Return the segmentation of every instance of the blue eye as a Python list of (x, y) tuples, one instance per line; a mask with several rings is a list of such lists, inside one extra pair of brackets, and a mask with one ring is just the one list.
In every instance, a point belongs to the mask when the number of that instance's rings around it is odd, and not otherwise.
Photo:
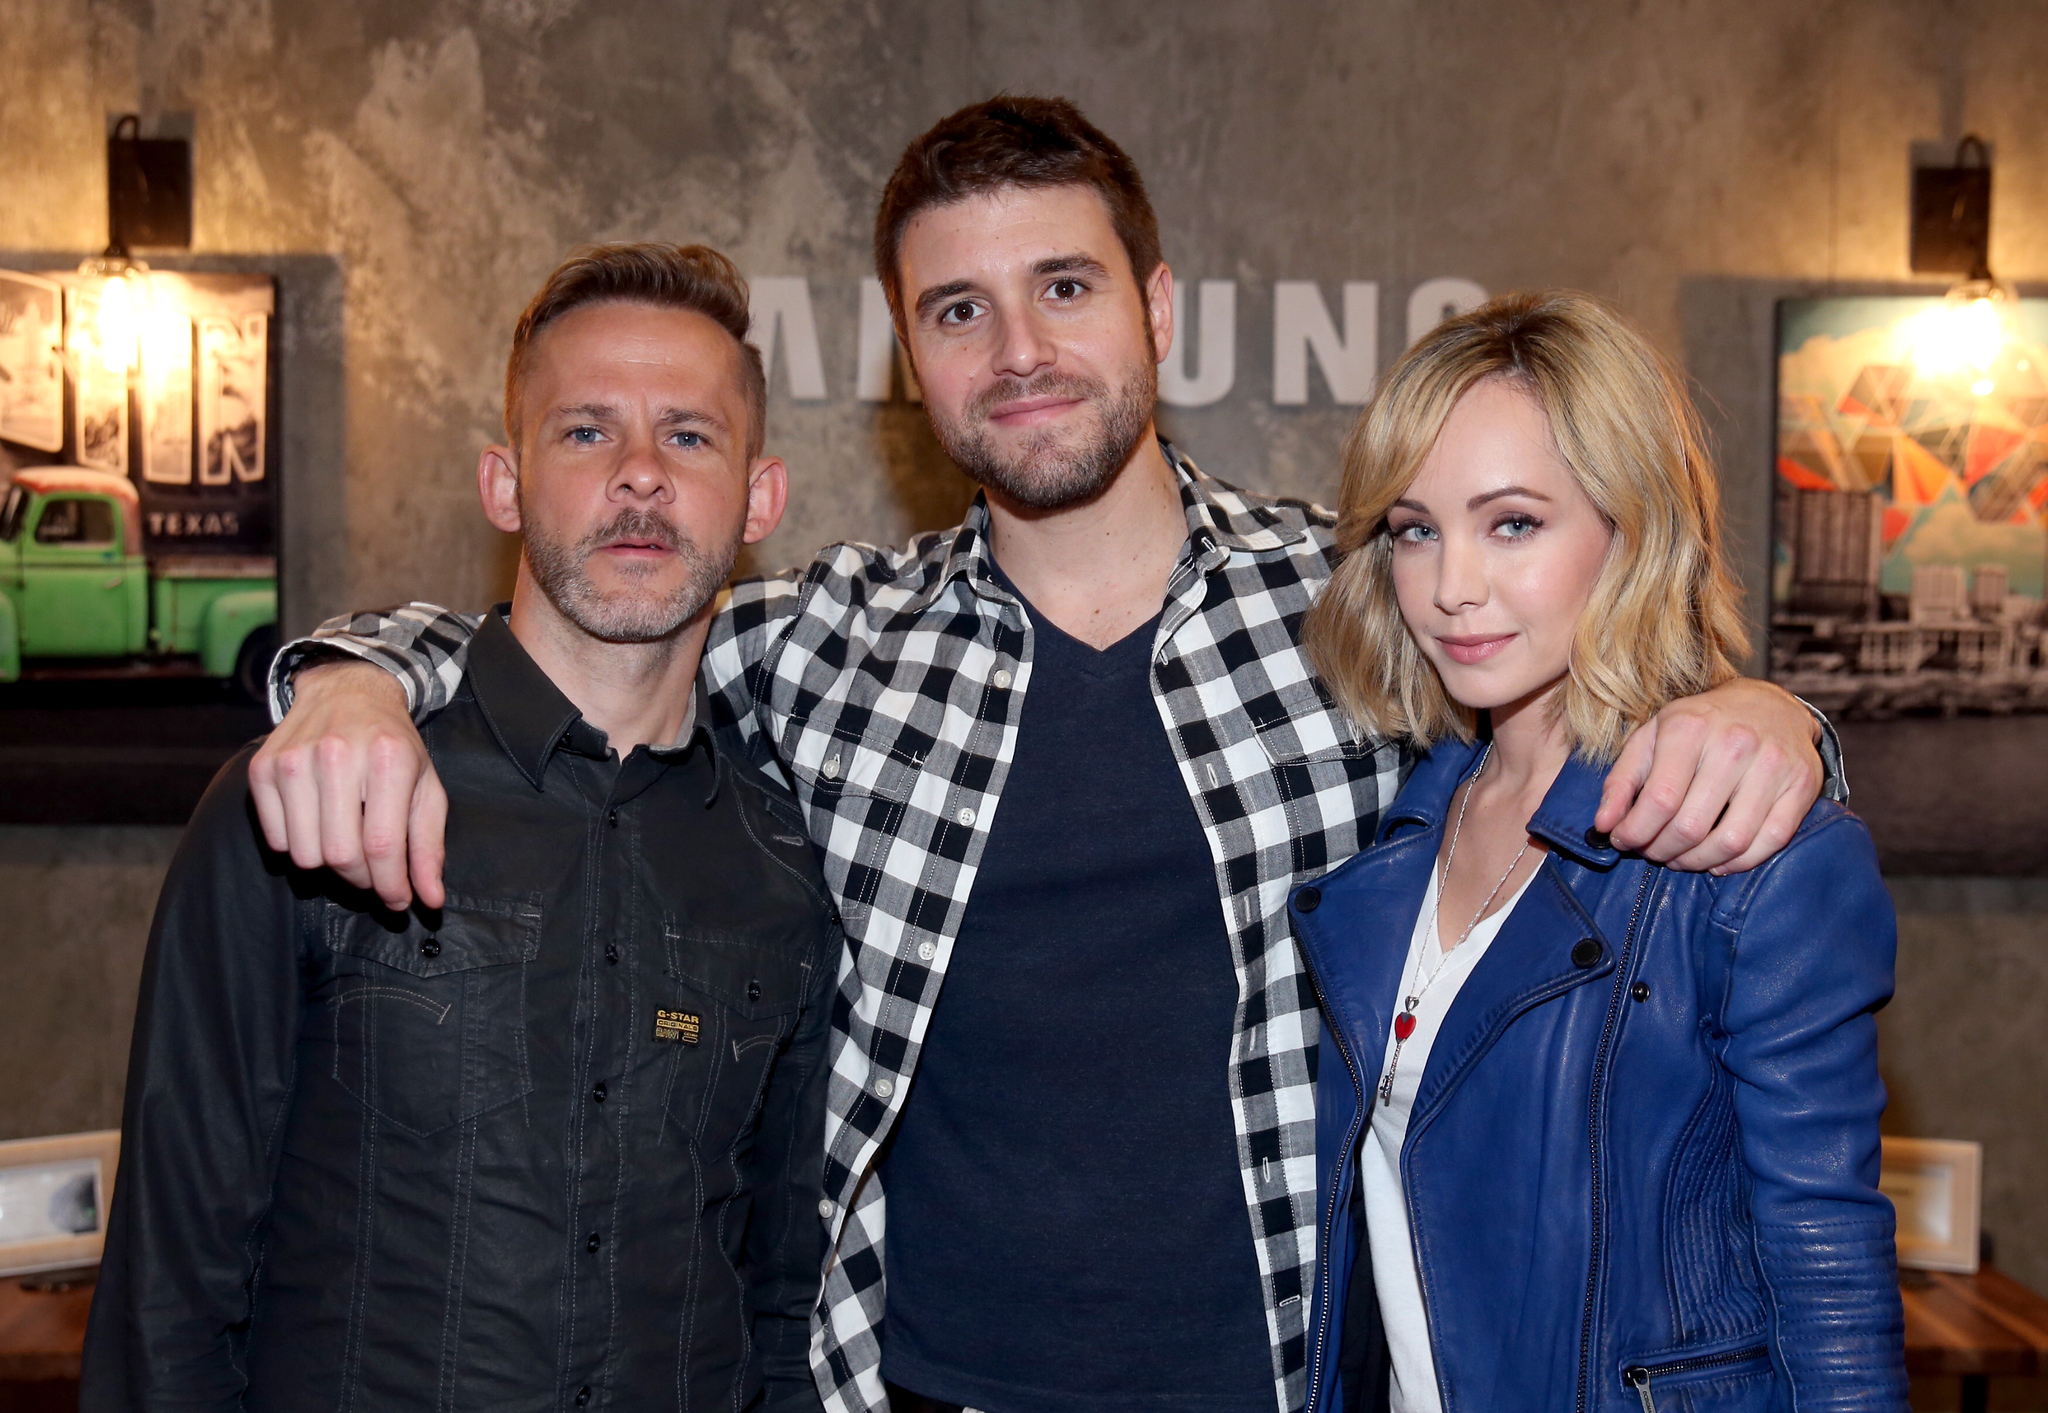
[(1502, 517), (1496, 524), (1496, 531), (1504, 534), (1511, 539), (1525, 538), (1541, 526), (1542, 522), (1536, 518), (1526, 514), (1514, 513)]
[(1390, 527), (1390, 533), (1397, 543), (1421, 543), (1436, 538), (1435, 528), (1419, 521), (1415, 521)]
[(568, 435), (571, 440), (580, 445), (593, 445), (602, 435), (601, 429), (591, 426), (578, 426), (569, 430)]
[(672, 440), (680, 447), (684, 449), (695, 449), (706, 444), (704, 438), (701, 433), (686, 430), (675, 433)]

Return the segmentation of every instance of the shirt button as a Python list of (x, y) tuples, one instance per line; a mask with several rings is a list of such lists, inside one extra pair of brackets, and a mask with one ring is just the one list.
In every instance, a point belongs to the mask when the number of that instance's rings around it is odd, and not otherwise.
[(976, 816), (973, 809), (963, 806), (956, 814), (957, 823), (964, 827), (970, 827), (974, 824)]
[(608, 1093), (606, 1084), (600, 1080), (593, 1088), (592, 1095), (594, 1102), (601, 1104), (605, 1102)]
[(619, 962), (620, 956), (619, 949), (615, 943), (607, 943), (605, 950), (605, 958), (609, 964), (615, 965)]
[(1575, 966), (1581, 969), (1589, 969), (1598, 963), (1602, 956), (1602, 949), (1599, 943), (1591, 938), (1585, 938), (1575, 943), (1570, 954), (1571, 959)]
[(610, 827), (616, 828), (618, 824), (618, 812), (616, 808), (613, 808), (608, 811), (608, 823)]
[(430, 959), (438, 956), (442, 950), (437, 938), (429, 936), (420, 943), (419, 950), (422, 956)]
[(920, 959), (926, 961), (934, 959), (937, 950), (935, 942), (926, 941), (919, 944), (917, 951)]
[(999, 690), (1006, 690), (1013, 684), (1013, 675), (1006, 669), (999, 669), (994, 674), (992, 680), (995, 687)]
[(587, 1250), (592, 1253), (598, 1252), (601, 1245), (601, 1234), (593, 1231), (587, 1239)]
[(821, 1199), (817, 1206), (821, 1219), (830, 1220), (834, 1213), (834, 1203), (829, 1199)]
[(820, 770), (826, 780), (835, 780), (839, 777), (841, 766), (839, 757), (835, 755), (827, 760)]
[(877, 1096), (886, 1099), (892, 1095), (894, 1087), (893, 1081), (885, 1076), (876, 1079), (873, 1085), (874, 1092)]
[(746, 989), (746, 995), (749, 1002), (759, 1002), (761, 995), (761, 987), (758, 980), (750, 980)]
[(588, 1385), (580, 1387), (575, 1397), (575, 1405), (579, 1407), (588, 1406), (592, 1395), (592, 1389)]

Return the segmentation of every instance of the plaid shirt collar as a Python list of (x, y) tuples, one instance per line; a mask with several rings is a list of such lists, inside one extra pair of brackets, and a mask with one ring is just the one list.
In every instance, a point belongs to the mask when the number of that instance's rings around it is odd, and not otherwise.
[[(1224, 564), (1232, 553), (1264, 553), (1292, 546), (1305, 538), (1305, 532), (1233, 488), (1206, 475), (1162, 436), (1158, 444), (1179, 479), (1179, 491), (1189, 529), (1188, 549), (1199, 571), (1205, 575)], [(977, 594), (993, 589), (1001, 598), (1009, 597), (995, 581), (991, 541), (991, 519), (985, 492), (977, 492), (931, 580), (905, 606), (905, 612), (920, 613), (931, 607), (952, 581), (963, 578)]]

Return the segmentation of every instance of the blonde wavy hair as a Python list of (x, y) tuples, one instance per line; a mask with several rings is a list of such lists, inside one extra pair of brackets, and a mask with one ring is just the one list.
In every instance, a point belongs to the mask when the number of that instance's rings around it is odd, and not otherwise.
[(1568, 676), (1555, 707), (1577, 754), (1599, 763), (1611, 762), (1625, 736), (1669, 702), (1728, 681), (1747, 652), (1746, 624), (1723, 555), (1717, 481), (1696, 409), (1673, 367), (1621, 315), (1591, 296), (1565, 290), (1506, 295), (1439, 326), (1413, 346), (1393, 368), (1346, 440), (1336, 540), (1339, 564), (1306, 620), (1302, 638), (1312, 661), (1339, 702), (1368, 730), (1426, 745), (1447, 736), (1475, 739), (1475, 713), (1453, 701), (1402, 619), (1394, 591), (1387, 513), (1413, 482), (1456, 402), (1482, 379), (1503, 378), (1529, 394), (1547, 415), (1555, 449), (1615, 534), (1574, 634)]

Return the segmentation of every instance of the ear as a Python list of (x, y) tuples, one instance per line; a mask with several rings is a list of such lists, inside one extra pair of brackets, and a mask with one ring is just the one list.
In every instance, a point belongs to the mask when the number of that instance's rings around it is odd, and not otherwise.
[(749, 471), (747, 510), (742, 539), (745, 544), (758, 543), (772, 533), (779, 523), (785, 510), (788, 492), (787, 468), (779, 457), (765, 457), (755, 461)]
[(1170, 268), (1162, 261), (1146, 282), (1144, 293), (1153, 330), (1156, 360), (1163, 363), (1172, 349), (1174, 334), (1173, 305), (1174, 280)]
[(479, 495), (486, 518), (496, 529), (508, 533), (520, 533), (522, 526), (518, 501), (518, 473), (513, 452), (508, 446), (492, 445), (481, 453), (477, 471)]

